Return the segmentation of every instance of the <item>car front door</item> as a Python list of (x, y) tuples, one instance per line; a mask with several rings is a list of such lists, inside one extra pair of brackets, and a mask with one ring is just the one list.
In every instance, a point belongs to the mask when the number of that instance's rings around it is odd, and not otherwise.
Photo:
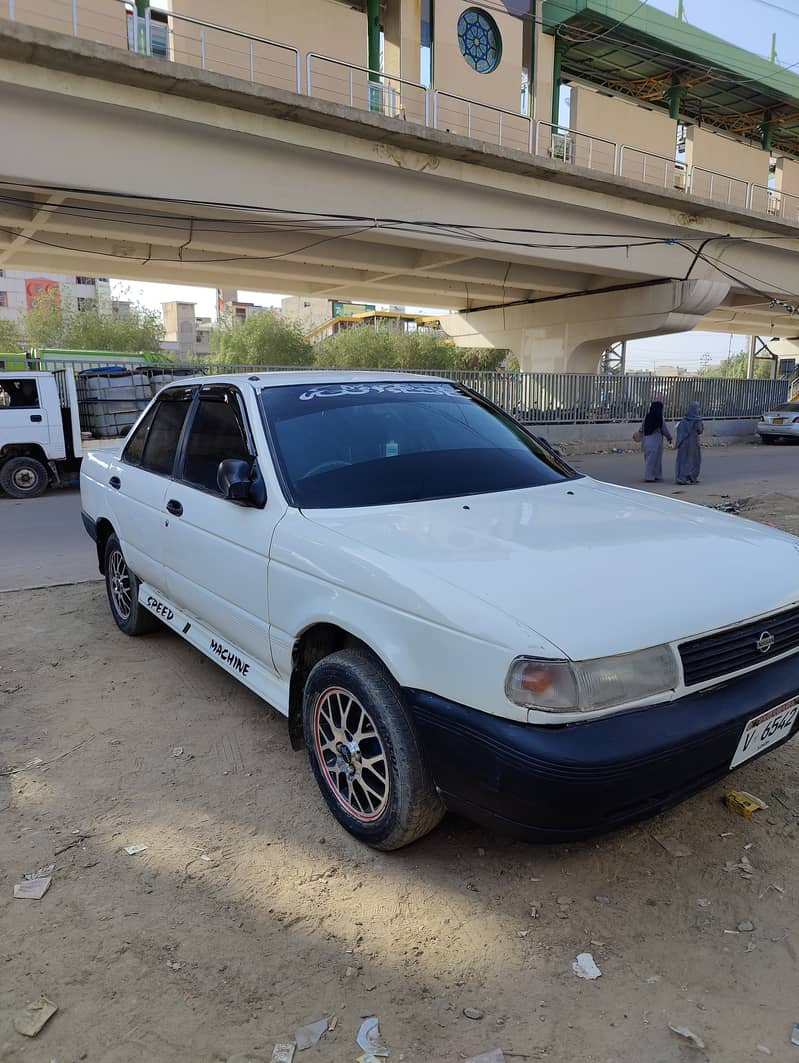
[(268, 476), (272, 462), (264, 444), (259, 455), (243, 396), (237, 388), (224, 384), (211, 384), (200, 388), (182, 446), (178, 472), (165, 501), (164, 517), (169, 523), (165, 540), (165, 560), (169, 598), (180, 608), (204, 624), (209, 630), (256, 659), (270, 672), (274, 672), (269, 644), (269, 621), (267, 587), (269, 552), (273, 530), (287, 508), (279, 490), (268, 490), (265, 508), (235, 503), (224, 498), (216, 480), (221, 461), (231, 458), (252, 462), (258, 460), (261, 471)]
[(165, 533), (164, 504), (170, 489), (182, 431), (196, 390), (187, 386), (163, 390), (134, 429), (123, 450), (121, 459), (110, 460), (107, 468), (109, 499), (114, 524), (128, 567), (141, 580), (168, 594), (163, 560)]
[(60, 414), (60, 406), (54, 381), (33, 376), (18, 377), (3, 374), (0, 378), (0, 447), (13, 444), (38, 445), (47, 453), (50, 440), (50, 429), (48, 412), (39, 385), (50, 385), (52, 404), (55, 414)]

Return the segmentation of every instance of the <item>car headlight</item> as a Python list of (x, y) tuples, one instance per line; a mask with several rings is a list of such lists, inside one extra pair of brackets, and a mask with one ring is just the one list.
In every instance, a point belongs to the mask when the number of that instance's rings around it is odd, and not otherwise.
[(627, 654), (578, 662), (558, 661), (521, 657), (514, 660), (507, 675), (505, 690), (510, 701), (522, 707), (550, 712), (591, 712), (644, 699), (674, 690), (679, 681), (677, 661), (670, 647), (663, 645)]

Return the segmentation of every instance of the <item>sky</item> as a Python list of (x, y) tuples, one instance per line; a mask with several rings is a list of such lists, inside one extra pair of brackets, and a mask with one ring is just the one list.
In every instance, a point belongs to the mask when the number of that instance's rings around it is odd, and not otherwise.
[[(772, 32), (776, 33), (777, 61), (783, 66), (799, 68), (799, 0), (683, 0), (687, 22), (764, 57), (769, 55)], [(633, 341), (628, 344), (627, 359), (628, 369), (652, 369), (657, 364), (681, 365), (691, 370), (699, 369), (706, 361), (718, 362), (729, 353), (745, 349), (747, 337), (694, 331), (687, 333)], [(196, 302), (198, 316), (215, 315), (216, 295), (213, 289), (114, 280), (112, 286), (115, 293), (158, 310), (163, 301), (178, 300)], [(267, 306), (280, 305), (280, 293), (249, 292), (239, 291), (239, 299)], [(647, 0), (650, 5), (673, 14), (676, 8), (676, 0)], [(359, 294), (353, 291), (352, 298), (357, 299)]]

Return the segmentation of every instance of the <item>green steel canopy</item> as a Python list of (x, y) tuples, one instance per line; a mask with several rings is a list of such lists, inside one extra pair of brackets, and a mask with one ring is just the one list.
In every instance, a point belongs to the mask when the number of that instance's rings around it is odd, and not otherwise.
[[(543, 0), (543, 30), (556, 37), (563, 79), (574, 78), (655, 104), (683, 117), (739, 136), (757, 138), (774, 150), (799, 156), (799, 76), (777, 64), (735, 46), (637, 0)], [(719, 16), (723, 17), (723, 4), (719, 4)]]

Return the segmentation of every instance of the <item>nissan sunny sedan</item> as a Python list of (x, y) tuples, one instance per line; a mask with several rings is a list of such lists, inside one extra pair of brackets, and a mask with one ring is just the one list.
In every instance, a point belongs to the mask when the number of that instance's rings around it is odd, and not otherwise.
[(379, 849), (396, 849), (431, 831), (447, 808), (532, 840), (574, 839), (657, 813), (791, 738), (799, 724), (799, 542), (783, 532), (691, 504), (617, 487), (580, 475), (492, 403), (457, 383), (409, 375), (308, 372), (263, 373), (184, 379), (162, 390), (135, 425), (119, 455), (97, 451), (84, 460), (81, 477), (83, 520), (95, 543), (113, 620), (129, 636), (167, 626), (287, 717), (289, 742), (302, 749), (331, 813), (352, 835)]

